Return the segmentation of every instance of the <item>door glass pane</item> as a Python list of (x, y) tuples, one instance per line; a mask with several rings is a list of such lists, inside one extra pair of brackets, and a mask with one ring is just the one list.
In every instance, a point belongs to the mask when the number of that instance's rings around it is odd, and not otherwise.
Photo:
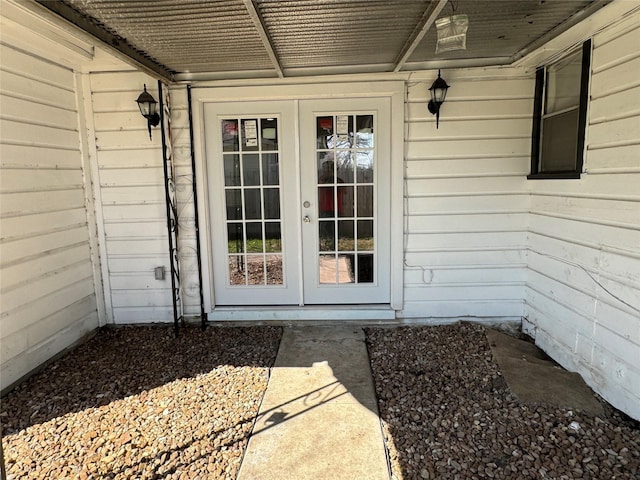
[(246, 222), (246, 251), (249, 253), (262, 253), (263, 251), (262, 222)]
[(357, 183), (372, 183), (373, 179), (374, 169), (373, 171), (374, 154), (373, 150), (368, 151), (362, 150), (358, 150), (355, 154), (356, 158), (357, 178)]
[(322, 116), (316, 118), (317, 132), (317, 149), (325, 149), (329, 148), (330, 139), (333, 135), (333, 116)]
[(357, 223), (357, 251), (373, 251), (374, 247), (373, 228), (373, 220), (359, 220)]
[(335, 250), (335, 221), (331, 220), (319, 220), (319, 250), (324, 252), (333, 251)]
[(231, 120), (222, 120), (222, 143), (224, 152), (229, 152), (227, 151), (235, 152), (239, 150), (238, 145), (238, 122), (235, 118)]
[(358, 217), (373, 217), (373, 186), (357, 186), (357, 213)]
[(246, 276), (245, 267), (244, 256), (236, 255), (229, 255), (229, 267), (230, 285), (246, 285)]
[(280, 226), (280, 222), (266, 222), (265, 225), (265, 252), (274, 253), (282, 251), (281, 230)]
[(331, 218), (335, 217), (336, 213), (335, 208), (335, 190), (333, 186), (327, 187), (323, 186), (318, 188), (318, 209), (320, 218)]
[(374, 148), (373, 125), (373, 115), (358, 115), (356, 118), (356, 148)]
[(244, 154), (243, 157), (243, 178), (245, 186), (253, 186), (260, 185), (260, 176), (259, 155), (255, 154)]
[(238, 186), (241, 184), (240, 179), (240, 167), (239, 156), (236, 154), (226, 154), (223, 156), (224, 160), (224, 164), (225, 186)]
[(337, 212), (339, 217), (353, 217), (354, 213), (354, 186), (338, 186), (337, 189), (338, 209)]
[(336, 162), (337, 172), (337, 183), (353, 183), (354, 175), (354, 168), (353, 155), (351, 151), (340, 151), (336, 153), (337, 164)]
[(266, 281), (267, 285), (279, 285), (283, 284), (283, 259), (281, 254), (276, 255), (266, 255)]
[(355, 251), (354, 222), (351, 220), (342, 220), (338, 222), (338, 251)]
[(319, 152), (318, 155), (318, 183), (323, 184), (335, 184), (335, 167), (334, 156), (333, 152)]
[(330, 116), (320, 116), (316, 118), (317, 131), (316, 158), (318, 209), (318, 263), (320, 284), (372, 283), (375, 275), (374, 268), (375, 229), (374, 216), (374, 172), (375, 166), (374, 115), (337, 114)]
[(227, 220), (242, 220), (242, 203), (241, 190), (235, 189), (229, 190), (229, 189), (225, 191), (226, 201)]
[(264, 266), (265, 258), (263, 255), (247, 255), (247, 275), (247, 285), (265, 285), (265, 264)]
[(357, 283), (370, 283), (374, 282), (374, 254), (358, 254), (357, 259), (357, 275), (356, 279)]
[(258, 119), (244, 119), (241, 121), (242, 127), (242, 151), (255, 151), (259, 150), (258, 135)]
[(261, 200), (260, 188), (253, 188), (251, 189), (244, 189), (245, 203), (245, 219), (261, 219), (262, 215)]
[(280, 219), (280, 197), (278, 188), (269, 188), (263, 190), (264, 194), (264, 212), (265, 219)]
[(221, 120), (223, 152), (234, 152), (222, 155), (225, 183), (225, 189), (228, 267), (228, 280), (230, 286), (268, 286), (284, 284), (283, 271), (282, 221), (280, 201), (278, 135), (278, 120), (274, 118), (240, 118)]
[(279, 185), (279, 176), (278, 153), (268, 153), (262, 155), (262, 163), (263, 185)]
[(318, 263), (319, 273), (319, 282), (322, 284), (335, 284), (337, 280), (337, 258), (335, 254), (320, 254)]
[(277, 120), (274, 118), (262, 118), (261, 121), (261, 128), (262, 150), (278, 150), (277, 124)]
[(228, 239), (228, 251), (231, 255), (231, 253), (244, 253), (243, 224), (239, 223), (230, 223), (227, 225)]

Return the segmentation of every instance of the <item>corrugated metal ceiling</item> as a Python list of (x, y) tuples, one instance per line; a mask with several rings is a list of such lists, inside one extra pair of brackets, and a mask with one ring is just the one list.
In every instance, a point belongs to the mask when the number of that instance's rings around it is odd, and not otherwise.
[[(577, 12), (587, 8), (592, 2), (588, 0), (555, 1), (527, 0), (493, 0), (489, 1), (459, 0), (456, 4), (455, 14), (463, 13), (468, 15), (470, 24), (467, 36), (467, 50), (449, 52), (445, 55), (449, 59), (472, 58), (490, 58), (511, 57), (560, 25)], [(434, 27), (427, 33), (410, 58), (409, 62), (420, 62), (434, 60), (440, 56), (435, 55), (436, 32)], [(442, 11), (440, 16), (452, 15), (453, 10), (449, 5)]]
[[(507, 64), (612, 0), (296, 0), (136, 0), (124, 1), (102, 0), (35, 0), (164, 76), (176, 79), (294, 76), (298, 75), (412, 70), (446, 62), (447, 66), (468, 65), (471, 58), (479, 65)], [(436, 35), (434, 20), (454, 13), (469, 15), (467, 50), (435, 54)]]

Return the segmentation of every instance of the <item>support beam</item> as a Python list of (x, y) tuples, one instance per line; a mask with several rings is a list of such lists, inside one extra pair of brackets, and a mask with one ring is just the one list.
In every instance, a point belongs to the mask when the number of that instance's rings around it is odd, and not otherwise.
[(242, 0), (247, 10), (253, 21), (257, 31), (270, 58), (277, 73), (279, 78), (284, 78), (284, 74), (278, 57), (273, 47), (273, 45), (265, 27), (263, 20), (256, 7), (253, 0)]
[(432, 0), (429, 4), (422, 17), (414, 29), (411, 35), (406, 41), (401, 50), (394, 64), (393, 72), (399, 72), (429, 29), (433, 24), (444, 7), (445, 7), (449, 0), (438, 0), (437, 5), (433, 6), (435, 0)]
[(35, 0), (37, 3), (88, 33), (102, 42), (121, 53), (143, 67), (144, 69), (152, 72), (156, 75), (170, 82), (173, 82), (173, 72), (143, 53), (136, 49), (121, 37), (113, 34), (102, 28), (90, 18), (83, 15), (65, 3), (58, 1)]

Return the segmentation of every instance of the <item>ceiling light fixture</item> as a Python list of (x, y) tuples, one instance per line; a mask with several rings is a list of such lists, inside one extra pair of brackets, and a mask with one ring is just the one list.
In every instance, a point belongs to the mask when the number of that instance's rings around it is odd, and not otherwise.
[(145, 83), (144, 90), (139, 96), (136, 101), (142, 115), (147, 121), (148, 129), (150, 140), (152, 139), (151, 128), (153, 126), (157, 126), (160, 121), (160, 117), (156, 110), (157, 106), (157, 102), (149, 92), (148, 94)]

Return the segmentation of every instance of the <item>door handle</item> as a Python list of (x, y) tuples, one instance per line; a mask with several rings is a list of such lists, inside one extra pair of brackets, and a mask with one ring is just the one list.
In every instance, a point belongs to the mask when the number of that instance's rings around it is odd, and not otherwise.
[(303, 217), (304, 224), (305, 223), (310, 223), (311, 221), (310, 217), (307, 215)]

